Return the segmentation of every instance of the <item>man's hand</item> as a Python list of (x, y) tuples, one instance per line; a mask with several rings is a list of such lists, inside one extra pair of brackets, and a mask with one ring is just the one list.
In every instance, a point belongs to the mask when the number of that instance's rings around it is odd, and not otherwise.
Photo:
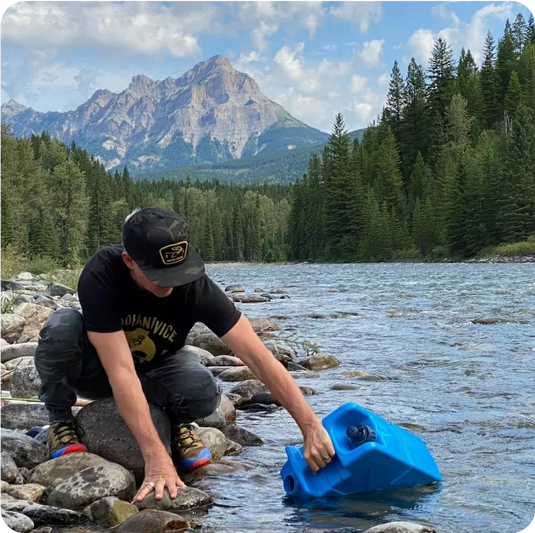
[(304, 457), (314, 474), (331, 462), (332, 457), (336, 454), (330, 436), (318, 419), (318, 423), (307, 427), (303, 430), (304, 442)]
[(166, 452), (153, 458), (148, 459), (145, 465), (145, 477), (141, 486), (138, 492), (132, 502), (142, 501), (153, 489), (155, 492), (155, 499), (160, 500), (163, 496), (164, 489), (167, 488), (169, 494), (172, 499), (176, 498), (177, 494), (177, 487), (186, 487), (180, 478), (177, 473), (171, 458)]

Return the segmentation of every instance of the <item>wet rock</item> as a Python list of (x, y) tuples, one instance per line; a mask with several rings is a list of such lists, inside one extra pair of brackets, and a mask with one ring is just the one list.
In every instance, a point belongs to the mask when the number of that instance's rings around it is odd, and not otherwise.
[(13, 497), (20, 500), (26, 500), (32, 502), (39, 502), (41, 499), (46, 489), (46, 487), (42, 485), (34, 483), (27, 484), (17, 485), (12, 485), (6, 492)]
[[(131, 470), (139, 481), (143, 480), (144, 472), (144, 461), (137, 442), (124, 422), (112, 398), (91, 402), (79, 411), (75, 418), (78, 434), (82, 443), (87, 447), (88, 451)], [(170, 423), (163, 409), (150, 404), (150, 413), (156, 429), (166, 449), (170, 454)]]
[(437, 533), (432, 527), (416, 524), (405, 522), (390, 522), (392, 523), (383, 524), (376, 526), (365, 531), (365, 533)]
[(376, 375), (369, 374), (363, 371), (355, 370), (342, 371), (342, 375), (352, 378), (356, 378), (363, 381), (377, 382), (381, 381), (385, 381), (386, 378)]
[(25, 289), (24, 285), (21, 284), (11, 280), (1, 280), (1, 289), (4, 291), (21, 291)]
[(471, 321), (473, 324), (482, 325), (494, 325), (499, 324), (506, 323), (506, 321), (502, 319), (494, 318), (477, 318), (479, 319), (474, 319)]
[(212, 455), (212, 461), (219, 461), (225, 454), (227, 446), (227, 440), (224, 434), (219, 429), (208, 427), (201, 427), (198, 431), (198, 433), (205, 445), (209, 448)]
[(222, 431), (227, 438), (228, 439), (237, 443), (243, 446), (255, 446), (263, 444), (263, 440), (258, 436), (253, 433), (248, 431), (237, 424), (233, 423), (234, 424), (228, 424)]
[(36, 483), (49, 487), (53, 487), (58, 485), (75, 474), (87, 468), (109, 463), (105, 459), (91, 453), (74, 453), (49, 460), (34, 468), (30, 473), (29, 482)]
[(197, 424), (202, 427), (213, 428), (223, 428), (226, 424), (226, 420), (225, 415), (220, 407), (218, 407), (215, 412), (211, 415), (205, 418), (196, 420)]
[(339, 366), (339, 361), (331, 355), (327, 354), (315, 354), (304, 359), (298, 362), (303, 366), (308, 369), (317, 371), (332, 368)]
[(280, 403), (272, 394), (268, 392), (269, 393), (258, 393), (253, 395), (249, 401), (249, 403), (254, 403), (258, 404), (271, 405), (271, 404), (280, 405)]
[[(9, 343), (14, 343), (21, 335), (24, 329), (25, 323), (25, 318), (17, 314), (6, 313), (1, 315), (1, 337)], [(2, 352), (2, 361), (4, 361), (3, 354), (3, 349)]]
[(223, 341), (212, 332), (208, 332), (189, 337), (189, 335), (187, 340), (188, 344), (189, 344), (207, 351), (215, 356), (220, 355), (225, 355), (229, 354), (230, 350)]
[(122, 501), (115, 497), (106, 497), (91, 504), (91, 512), (93, 517), (102, 525), (108, 528), (120, 525), (134, 515), (139, 513), (138, 508), (128, 502)]
[(114, 496), (123, 500), (129, 500), (133, 498), (136, 492), (136, 485), (133, 475), (119, 464), (108, 463), (87, 468), (73, 475), (54, 487), (48, 496), (46, 502), (49, 505), (73, 509), (82, 508), (96, 501), (108, 496)]
[(155, 496), (154, 492), (149, 493), (144, 500), (135, 504), (140, 511), (147, 509), (153, 509), (167, 511), (182, 511), (201, 507), (205, 507), (212, 504), (213, 500), (209, 495), (202, 491), (191, 487), (186, 487), (177, 489), (177, 498), (171, 499), (167, 491), (165, 491), (161, 500), (155, 500)]
[(339, 391), (356, 390), (358, 389), (358, 387), (354, 385), (341, 383), (335, 383), (331, 385), (331, 390)]
[(87, 516), (79, 512), (46, 505), (39, 504), (35, 503), (27, 506), (22, 510), (22, 513), (33, 521), (36, 526), (44, 525), (61, 526), (74, 526), (82, 524), (88, 520)]
[(266, 290), (262, 288), (255, 288), (254, 292), (257, 293), (262, 293), (266, 292)]
[(183, 530), (189, 528), (189, 523), (181, 516), (173, 513), (159, 510), (146, 509), (131, 517), (118, 527), (117, 531), (120, 533), (158, 533)]
[(12, 397), (19, 398), (31, 398), (37, 396), (41, 385), (41, 381), (33, 360), (28, 364), (23, 366), (19, 365), (15, 370), (11, 379), (10, 386), (10, 390)]
[(240, 406), (240, 410), (256, 412), (264, 412), (266, 413), (273, 412), (279, 409), (279, 406), (275, 404), (266, 404), (252, 403), (248, 403)]
[(231, 456), (232, 455), (238, 455), (242, 453), (243, 451), (243, 446), (238, 443), (233, 441), (229, 439), (227, 439), (227, 446), (225, 451), (225, 455)]
[(248, 304), (255, 303), (263, 303), (270, 302), (272, 298), (261, 295), (254, 295), (236, 294), (232, 294), (232, 300), (235, 302)]
[(34, 525), (33, 521), (29, 518), (20, 513), (12, 511), (2, 510), (1, 514), (3, 519), (5, 523), (10, 529), (19, 533), (26, 533), (31, 531), (34, 529)]
[(287, 320), (291, 319), (291, 317), (287, 315), (274, 315), (270, 317), (271, 319), (280, 320)]
[(265, 385), (259, 380), (255, 379), (250, 379), (242, 382), (232, 388), (230, 392), (238, 395), (245, 398), (249, 398), (256, 394), (260, 393), (269, 392)]
[(220, 355), (222, 356), (217, 356), (212, 359), (206, 366), (221, 366), (236, 367), (245, 365), (242, 360), (236, 357), (227, 355)]
[[(14, 483), (18, 480), (23, 478), (22, 477), (17, 466), (12, 458), (8, 452), (2, 451), (0, 460), (1, 468), (1, 481), (9, 483)], [(4, 490), (1, 491), (4, 492)]]
[(269, 351), (275, 355), (282, 355), (287, 356), (292, 361), (296, 356), (296, 351), (289, 346), (284, 344), (278, 343), (270, 339), (264, 341), (264, 344)]
[(209, 366), (210, 361), (214, 360), (214, 355), (213, 355), (209, 352), (208, 351), (201, 348), (194, 346), (188, 345), (184, 347), (195, 353), (199, 358), (202, 364), (206, 366)]
[(42, 403), (24, 403), (8, 402), (1, 408), (2, 423), (2, 427), (9, 429), (27, 430), (35, 426), (42, 426), (48, 424), (48, 412)]
[(284, 295), (289, 294), (285, 291), (277, 288), (270, 290), (270, 294), (277, 294)]
[(307, 318), (316, 319), (326, 319), (330, 318), (326, 315), (317, 313), (315, 313), (307, 315)]
[(29, 336), (30, 338), (38, 336), (39, 333), (47, 319), (50, 317), (53, 312), (51, 309), (31, 303), (26, 303), (19, 306), (15, 309), (16, 313), (23, 317), (25, 319), (25, 323), (23, 333)]
[(255, 333), (259, 334), (267, 332), (280, 331), (280, 328), (277, 323), (273, 319), (259, 318), (250, 318), (249, 321)]
[(316, 395), (318, 394), (316, 390), (311, 387), (305, 386), (299, 386), (299, 388), (303, 394), (305, 396)]
[(227, 395), (223, 394), (221, 397), (221, 401), (219, 406), (225, 418), (225, 422), (234, 422), (236, 419), (236, 410), (232, 401)]
[(5, 346), (0, 346), (0, 363), (5, 363), (14, 359), (18, 359), (22, 357), (33, 357), (35, 354), (35, 350), (37, 347), (37, 342), (27, 342), (23, 344), (9, 344)]
[(243, 285), (235, 284), (236, 285), (231, 285), (226, 287), (225, 290), (225, 292), (230, 293), (241, 293), (245, 292), (245, 289)]
[(230, 382), (243, 381), (254, 379), (256, 377), (250, 368), (246, 366), (241, 367), (232, 367), (219, 374), (219, 378), (224, 381)]
[(206, 465), (187, 475), (186, 480), (188, 482), (204, 478), (205, 477), (218, 477), (224, 475), (229, 475), (238, 472), (251, 470), (253, 467), (247, 464), (237, 462), (237, 461), (224, 460), (219, 462)]
[(6, 452), (10, 455), (17, 466), (22, 467), (32, 468), (47, 460), (48, 456), (47, 448), (32, 438), (12, 430), (1, 428), (1, 439), (3, 452)]
[(75, 291), (68, 286), (58, 283), (50, 283), (46, 288), (46, 294), (53, 297), (55, 296), (62, 297), (66, 294), (74, 295)]
[(305, 372), (309, 369), (307, 369), (301, 365), (292, 361), (290, 361), (289, 363), (288, 361), (287, 369), (292, 372), (292, 371), (301, 372)]

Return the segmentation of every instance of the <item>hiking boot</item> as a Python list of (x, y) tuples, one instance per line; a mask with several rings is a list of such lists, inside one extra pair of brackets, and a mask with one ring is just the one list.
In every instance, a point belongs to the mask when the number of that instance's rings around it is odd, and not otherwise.
[(70, 419), (62, 420), (51, 423), (48, 432), (48, 444), (51, 459), (72, 453), (79, 452), (87, 452), (86, 447), (80, 443), (75, 428), (74, 419)]
[(192, 424), (182, 424), (173, 428), (172, 435), (172, 447), (174, 460), (177, 467), (184, 471), (192, 471), (211, 462), (211, 453), (208, 447), (204, 443), (196, 431)]

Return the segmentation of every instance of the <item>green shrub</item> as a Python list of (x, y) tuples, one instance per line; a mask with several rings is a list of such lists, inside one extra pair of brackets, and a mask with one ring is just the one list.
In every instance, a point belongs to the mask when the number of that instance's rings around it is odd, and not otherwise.
[(506, 243), (491, 247), (488, 247), (482, 250), (480, 255), (484, 257), (491, 256), (507, 256), (530, 255), (535, 255), (535, 235), (530, 235), (527, 240), (513, 243)]
[(81, 272), (81, 268), (77, 268), (73, 269), (66, 269), (49, 271), (48, 274), (44, 276), (45, 283), (59, 283), (67, 286), (71, 288), (76, 291), (77, 289), (78, 282)]

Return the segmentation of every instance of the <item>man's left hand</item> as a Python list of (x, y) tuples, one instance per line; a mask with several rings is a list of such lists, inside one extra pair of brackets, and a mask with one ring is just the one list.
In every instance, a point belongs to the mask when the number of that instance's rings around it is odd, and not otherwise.
[(308, 427), (303, 431), (304, 441), (304, 457), (314, 474), (331, 462), (332, 458), (336, 454), (330, 437), (328, 433), (318, 419), (318, 423)]

